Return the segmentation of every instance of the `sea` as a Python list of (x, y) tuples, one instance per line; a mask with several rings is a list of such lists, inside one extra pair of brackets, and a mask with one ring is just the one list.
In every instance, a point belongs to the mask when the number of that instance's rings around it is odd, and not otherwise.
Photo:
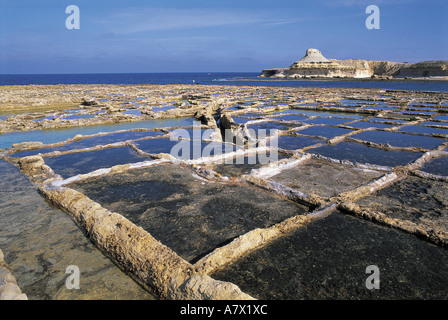
[(354, 80), (338, 79), (330, 79), (326, 80), (316, 79), (307, 79), (293, 80), (262, 78), (258, 77), (259, 73), (249, 72), (201, 72), (199, 73), (108, 73), (84, 74), (0, 74), (0, 86), (5, 85), (46, 85), (69, 84), (184, 84), (223, 85), (279, 86), (296, 87), (313, 87), (332, 88), (336, 87), (353, 88), (370, 88), (392, 90), (407, 90), (430, 91), (444, 92), (448, 91), (448, 81), (428, 80), (402, 80), (398, 79), (390, 80), (352, 79)]

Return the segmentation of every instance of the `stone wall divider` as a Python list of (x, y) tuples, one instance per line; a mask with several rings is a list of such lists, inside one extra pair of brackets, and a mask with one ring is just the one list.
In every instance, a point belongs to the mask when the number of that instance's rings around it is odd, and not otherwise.
[(39, 192), (49, 201), (63, 210), (82, 228), (93, 243), (125, 272), (129, 275), (146, 289), (156, 293), (162, 299), (189, 300), (253, 300), (254, 298), (244, 293), (234, 284), (213, 279), (208, 275), (199, 273), (192, 265), (183, 259), (170, 249), (154, 238), (146, 231), (119, 214), (108, 210), (78, 191), (65, 187), (53, 187), (44, 183), (39, 186)]

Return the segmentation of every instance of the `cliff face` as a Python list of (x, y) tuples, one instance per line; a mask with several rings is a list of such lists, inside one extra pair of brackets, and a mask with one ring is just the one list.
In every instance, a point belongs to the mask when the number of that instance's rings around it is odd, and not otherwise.
[(371, 69), (372, 73), (372, 75), (385, 75), (394, 76), (398, 74), (400, 69), (404, 66), (409, 64), (407, 63), (401, 63), (385, 61), (368, 61), (368, 63)]
[(448, 61), (426, 61), (413, 64), (405, 64), (398, 70), (397, 77), (448, 77)]
[(358, 59), (339, 60), (333, 59), (327, 59), (323, 57), (320, 51), (316, 49), (308, 49), (305, 56), (300, 60), (295, 62), (288, 68), (284, 68), (266, 69), (261, 72), (260, 77), (291, 78), (291, 79), (310, 78), (378, 78), (433, 77), (448, 77), (448, 61), (427, 61), (413, 64), (411, 63), (402, 63), (386, 61), (374, 61)]

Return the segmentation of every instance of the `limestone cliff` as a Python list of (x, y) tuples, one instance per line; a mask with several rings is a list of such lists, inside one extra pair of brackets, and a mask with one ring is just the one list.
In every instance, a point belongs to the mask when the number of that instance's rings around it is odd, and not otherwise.
[(405, 64), (397, 71), (397, 76), (402, 77), (448, 77), (448, 61), (446, 60), (444, 61), (426, 61), (413, 64)]
[(413, 64), (404, 62), (404, 63), (385, 61), (375, 61), (358, 59), (338, 60), (325, 58), (319, 50), (315, 49), (308, 49), (304, 57), (294, 63), (288, 68), (284, 68), (266, 69), (261, 72), (260, 77), (267, 77), (297, 79), (304, 78), (402, 78), (409, 77), (413, 78), (418, 77), (448, 77), (448, 61), (427, 61)]

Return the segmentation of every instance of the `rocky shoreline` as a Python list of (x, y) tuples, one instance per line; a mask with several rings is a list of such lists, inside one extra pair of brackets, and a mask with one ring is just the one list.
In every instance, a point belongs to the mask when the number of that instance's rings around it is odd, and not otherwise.
[(435, 80), (444, 81), (448, 80), (448, 61), (425, 61), (416, 63), (381, 61), (376, 61), (357, 59), (338, 60), (336, 59), (326, 59), (318, 49), (308, 49), (304, 57), (297, 61), (287, 68), (280, 68), (266, 69), (262, 70), (260, 77), (273, 78), (296, 79), (363, 79), (384, 80), (400, 79), (411, 80)]
[[(43, 130), (128, 122), (185, 117), (191, 117), (202, 111), (207, 104), (213, 101), (227, 108), (238, 107), (240, 111), (234, 110), (236, 114), (244, 110), (255, 109), (266, 104), (260, 101), (250, 103), (243, 108), (238, 106), (243, 102), (231, 91), (251, 92), (253, 88), (246, 86), (236, 87), (227, 94), (227, 86), (177, 85), (144, 85), (58, 85), (4, 86), (0, 87), (0, 133), (20, 131)], [(306, 97), (302, 100), (308, 100), (331, 103), (344, 96), (353, 98), (360, 95), (375, 95), (382, 92), (387, 94), (396, 95), (399, 91), (378, 89), (332, 88), (326, 88), (324, 93), (320, 88), (295, 89)], [(274, 109), (279, 110), (288, 107), (294, 107), (301, 104), (287, 98), (282, 101), (282, 106), (277, 105)], [(271, 90), (271, 87), (260, 87), (256, 91), (262, 94)], [(286, 92), (290, 89), (282, 88)]]
[(5, 263), (4, 259), (4, 255), (1, 249), (0, 251), (0, 300), (27, 300), (27, 295), (21, 292), (21, 290), (17, 284), (17, 282), (11, 271), (9, 266)]

